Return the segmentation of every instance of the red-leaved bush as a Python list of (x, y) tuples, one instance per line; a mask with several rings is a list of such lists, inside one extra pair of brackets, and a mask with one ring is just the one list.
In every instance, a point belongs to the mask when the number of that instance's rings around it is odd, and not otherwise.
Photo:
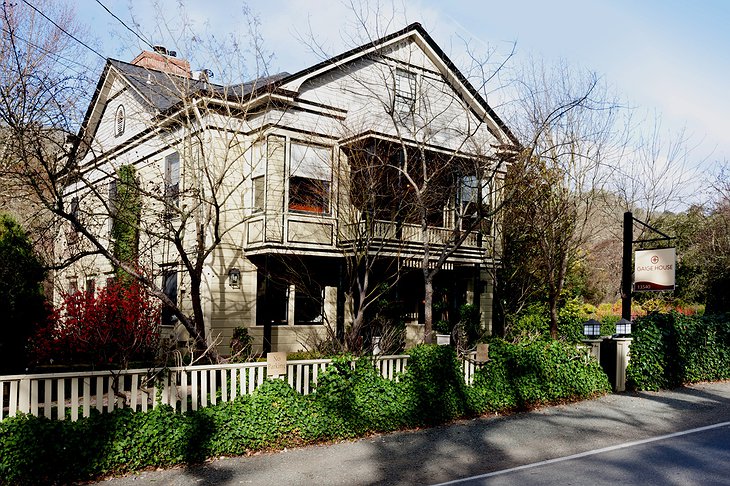
[(160, 306), (151, 299), (147, 291), (139, 284), (124, 285), (120, 283), (111, 283), (93, 293), (80, 291), (66, 295), (60, 307), (52, 311), (45, 325), (38, 328), (30, 346), (37, 364), (80, 364), (106, 368), (113, 367), (126, 368), (131, 361), (152, 361), (159, 350), (159, 338)]

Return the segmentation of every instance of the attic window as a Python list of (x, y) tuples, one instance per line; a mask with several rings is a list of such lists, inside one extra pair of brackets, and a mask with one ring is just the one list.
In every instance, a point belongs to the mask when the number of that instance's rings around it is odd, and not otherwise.
[(123, 105), (119, 105), (116, 111), (115, 118), (115, 136), (118, 137), (124, 134), (125, 126), (125, 110)]
[(394, 108), (394, 113), (401, 116), (411, 115), (415, 113), (416, 97), (416, 74), (406, 70), (398, 68), (395, 73)]

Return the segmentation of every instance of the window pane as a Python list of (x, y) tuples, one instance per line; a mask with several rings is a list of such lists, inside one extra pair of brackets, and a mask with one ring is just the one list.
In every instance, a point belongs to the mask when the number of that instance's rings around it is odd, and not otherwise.
[(416, 81), (416, 77), (415, 73), (400, 69), (397, 69), (395, 75), (394, 112), (401, 114), (411, 114), (415, 112)]
[(266, 279), (263, 275), (259, 275), (257, 297), (257, 325), (264, 325), (267, 319), (272, 325), (287, 325), (288, 321), (288, 313), (289, 287), (285, 282), (275, 281), (271, 279)]
[(316, 284), (311, 284), (306, 288), (297, 288), (295, 295), (295, 324), (318, 324), (322, 322), (323, 306), (323, 295), (322, 288)]
[(320, 147), (295, 143), (291, 143), (290, 149), (291, 153), (290, 160), (290, 175), (298, 177), (330, 181), (332, 177), (331, 149), (326, 147)]
[[(162, 277), (163, 278), (162, 287), (164, 293), (173, 303), (177, 305), (178, 286), (177, 277), (177, 272), (174, 270), (164, 270)], [(163, 306), (162, 311), (162, 325), (174, 325), (178, 319), (173, 313), (172, 308), (168, 306)]]
[(108, 189), (108, 202), (107, 200), (109, 214), (108, 225), (108, 229), (111, 233), (112, 229), (113, 231), (114, 219), (116, 215), (117, 207), (117, 198), (118, 194), (117, 187), (117, 182), (114, 178), (109, 182)]
[(330, 182), (319, 180), (300, 177), (291, 177), (289, 183), (289, 210), (319, 213), (329, 213), (329, 204)]
[(180, 177), (179, 154), (175, 152), (165, 157), (165, 190), (164, 194), (167, 211), (166, 217), (169, 218), (175, 214), (171, 209), (179, 207), (179, 185)]
[(265, 177), (256, 177), (258, 178), (253, 179), (253, 211), (259, 211), (264, 210), (265, 206)]
[(125, 113), (123, 105), (119, 105), (116, 112), (116, 118), (115, 135), (120, 136), (124, 133), (125, 127)]

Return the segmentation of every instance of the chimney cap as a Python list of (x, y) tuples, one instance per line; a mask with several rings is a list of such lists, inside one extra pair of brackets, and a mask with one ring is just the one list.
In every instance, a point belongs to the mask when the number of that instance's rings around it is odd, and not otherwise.
[(168, 50), (165, 46), (161, 45), (154, 45), (153, 47), (153, 51), (157, 53), (162, 54), (167, 56), (176, 57), (177, 53), (174, 51)]

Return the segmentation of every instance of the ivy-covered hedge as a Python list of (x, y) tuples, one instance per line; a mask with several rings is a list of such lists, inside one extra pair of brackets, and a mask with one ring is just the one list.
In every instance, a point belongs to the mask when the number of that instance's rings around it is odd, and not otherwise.
[(656, 313), (637, 319), (632, 333), (633, 341), (630, 348), (630, 359), (627, 371), (627, 385), (640, 390), (655, 390), (679, 386), (685, 383), (730, 379), (730, 315), (721, 315), (689, 316), (672, 311), (664, 314)]
[(499, 340), (492, 340), (489, 352), (491, 360), (476, 373), (473, 386), (470, 390), (472, 399), (472, 408), (480, 413), (517, 408), (521, 409), (543, 404), (590, 397), (609, 392), (611, 388), (607, 377), (596, 360), (590, 357), (585, 350), (562, 341), (544, 340), (510, 343)]
[(320, 377), (316, 393), (304, 397), (280, 380), (267, 381), (251, 395), (184, 414), (176, 413), (167, 405), (142, 413), (125, 409), (106, 414), (98, 414), (76, 421), (53, 421), (32, 416), (20, 416), (0, 422), (0, 484), (29, 484), (78, 481), (106, 474), (127, 472), (144, 468), (198, 462), (213, 456), (242, 454), (248, 451), (291, 446), (439, 423), (492, 411), (510, 411), (550, 402), (589, 397), (609, 391), (607, 377), (585, 352), (563, 342), (537, 341), (522, 345), (493, 340), (490, 349), (491, 361), (476, 373), (474, 386), (466, 386), (455, 351), (450, 347), (420, 346), (412, 350), (407, 371), (396, 382), (382, 378), (367, 358), (360, 359), (353, 368), (347, 359), (338, 360)]

